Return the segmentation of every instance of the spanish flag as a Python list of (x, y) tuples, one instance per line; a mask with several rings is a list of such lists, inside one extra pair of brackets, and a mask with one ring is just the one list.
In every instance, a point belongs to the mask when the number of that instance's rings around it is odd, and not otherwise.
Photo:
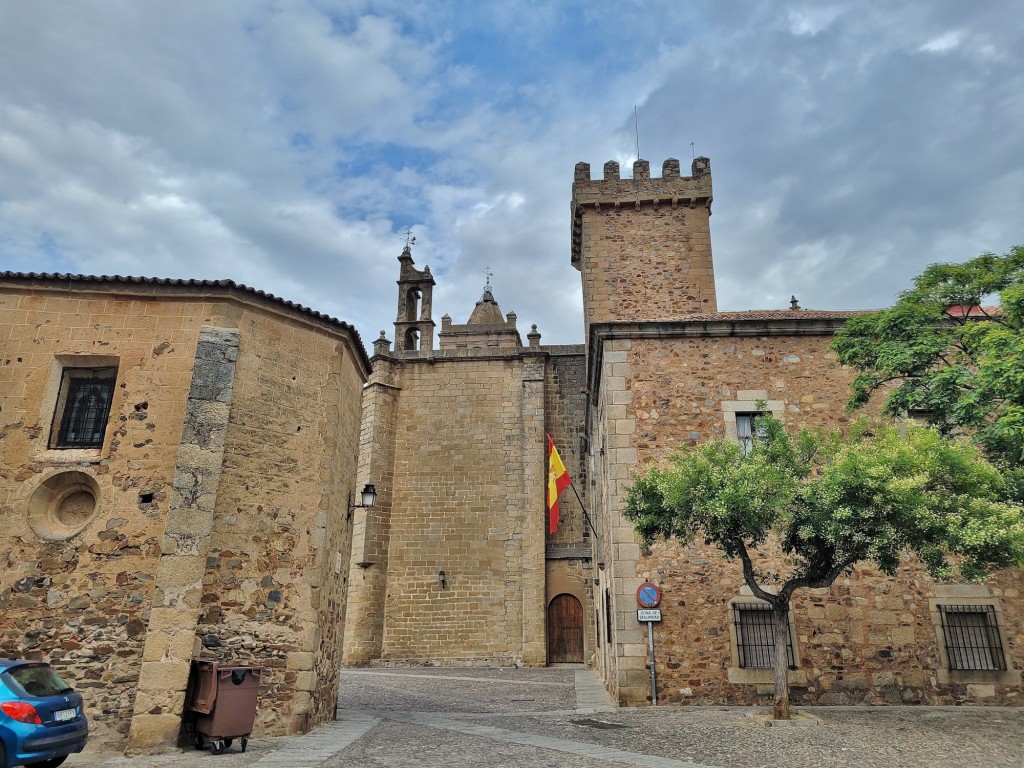
[(550, 436), (546, 434), (548, 446), (548, 476), (547, 505), (549, 512), (549, 533), (554, 534), (557, 530), (559, 522), (559, 510), (558, 497), (560, 493), (572, 483), (571, 479)]

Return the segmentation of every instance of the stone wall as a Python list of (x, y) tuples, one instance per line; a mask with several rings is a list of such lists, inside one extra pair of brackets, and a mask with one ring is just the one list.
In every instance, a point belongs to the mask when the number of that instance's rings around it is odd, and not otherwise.
[[(393, 661), (417, 660), (438, 663), (506, 664), (524, 658), (524, 631), (529, 597), (543, 581), (543, 550), (529, 563), (527, 547), (542, 534), (542, 509), (530, 504), (531, 492), (524, 484), (524, 454), (531, 448), (543, 460), (542, 433), (529, 448), (524, 443), (524, 364), (519, 356), (448, 361), (403, 366), (398, 407), (391, 509), (382, 658)], [(543, 591), (533, 598), (541, 607)], [(445, 585), (440, 584), (440, 571), (445, 573)], [(362, 576), (354, 569), (353, 580)]]
[[(123, 746), (130, 727), (136, 748), (172, 743), (178, 731), (190, 658), (197, 654), (267, 667), (257, 732), (280, 733), (302, 730), (333, 717), (350, 535), (346, 520), (347, 495), (354, 487), (360, 392), (367, 365), (356, 336), (342, 327), (244, 291), (207, 285), (93, 283), (74, 286), (40, 279), (0, 285), (0, 330), (4, 336), (0, 375), (0, 559), (6, 576), (0, 577), (0, 654), (47, 659), (83, 693), (96, 744)], [(63, 366), (117, 366), (113, 403), (102, 448), (50, 450), (48, 444)]]
[[(345, 664), (441, 664), (454, 665), (543, 664), (545, 660), (545, 430), (556, 430), (558, 439), (579, 436), (581, 360), (580, 348), (557, 349), (551, 356), (540, 347), (513, 349), (445, 349), (429, 356), (391, 355), (385, 340), (375, 345), (374, 374), (364, 402), (360, 482), (376, 482), (379, 502), (373, 510), (357, 510), (351, 572), (351, 601), (345, 645)], [(566, 518), (568, 526), (581, 526), (578, 506)], [(566, 444), (567, 460), (576, 463), (574, 440)], [(576, 393), (551, 388), (574, 381)]]
[(629, 443), (640, 463), (664, 456), (676, 448), (726, 436), (727, 427), (735, 424), (734, 415), (737, 410), (755, 411), (758, 398), (782, 407), (775, 413), (791, 432), (805, 424), (841, 428), (853, 418), (844, 407), (850, 395), (851, 371), (843, 368), (827, 350), (832, 336), (775, 335), (737, 336), (667, 339), (635, 339), (622, 369), (628, 380), (624, 385), (630, 396), (625, 415), (635, 420), (635, 430)]
[[(171, 498), (188, 389), (200, 326), (208, 310), (204, 302), (164, 302), (5, 288), (0, 294), (0, 330), (4, 335), (0, 374), (0, 419), (3, 448), (0, 455), (0, 609), (0, 654), (48, 660), (83, 693), (97, 744), (122, 745), (131, 721), (165, 522)], [(77, 360), (119, 367), (108, 428), (102, 449), (47, 450), (59, 383), (61, 362)], [(61, 510), (59, 489), (45, 504), (46, 510), (30, 525), (29, 502), (72, 472), (86, 476), (94, 487), (92, 509)]]
[[(791, 618), (799, 662), (789, 674), (792, 700), (795, 704), (851, 705), (858, 704), (995, 704), (1024, 705), (1021, 683), (1024, 654), (1017, 641), (1024, 627), (1020, 597), (1024, 584), (1020, 570), (997, 574), (984, 585), (936, 584), (916, 561), (905, 559), (896, 578), (885, 577), (869, 566), (858, 567), (849, 577), (840, 577), (829, 590), (799, 590), (794, 597)], [(656, 626), (656, 654), (660, 704), (770, 704), (773, 688), (772, 670), (740, 669), (734, 648), (730, 600), (753, 601), (743, 584), (741, 564), (726, 562), (718, 551), (698, 543), (687, 547), (676, 541), (657, 544), (637, 562), (637, 575), (662, 587), (662, 622)], [(996, 606), (1008, 672), (964, 672), (955, 680), (943, 663), (942, 637), (934, 604), (979, 603)], [(785, 564), (762, 557), (761, 567), (781, 567)]]
[(241, 336), (231, 420), (226, 437), (224, 467), (202, 587), (202, 607), (197, 633), (202, 642), (201, 657), (264, 667), (257, 725), (263, 735), (305, 732), (312, 726), (333, 719), (345, 605), (345, 584), (352, 537), (348, 495), (356, 490), (355, 472), (360, 412), (361, 374), (350, 350), (340, 339), (248, 311), (239, 320)]
[(692, 177), (679, 177), (679, 161), (666, 161), (661, 178), (651, 178), (647, 161), (636, 162), (632, 179), (620, 179), (618, 163), (606, 163), (604, 180), (589, 180), (589, 165), (577, 164), (577, 175), (573, 185), (573, 263), (581, 272), (585, 323), (587, 330), (592, 323), (679, 319), (689, 315), (713, 313), (717, 307), (709, 223), (712, 194), (710, 167), (706, 158), (695, 159)]
[[(544, 405), (545, 413), (545, 430), (552, 438), (580, 497), (586, 502), (587, 479), (585, 466), (580, 459), (584, 452), (585, 436), (584, 432), (586, 371), (582, 347), (568, 349), (566, 353), (550, 354), (546, 364)], [(558, 531), (548, 539), (548, 544), (571, 545), (581, 542), (590, 535), (583, 516), (583, 510), (576, 494), (571, 487), (560, 495), (560, 523)]]
[(172, 742), (179, 733), (191, 663), (196, 651), (195, 632), (200, 604), (202, 578), (210, 549), (211, 533), (224, 465), (224, 452), (232, 400), (239, 341), (237, 329), (201, 328), (186, 407), (174, 479), (155, 578), (151, 609), (137, 686), (135, 706), (128, 742), (135, 749)]
[(374, 344), (379, 353), (373, 358), (374, 368), (364, 394), (361, 427), (358, 478), (360, 484), (373, 483), (378, 494), (373, 508), (354, 509), (352, 554), (349, 569), (348, 609), (346, 614), (343, 658), (346, 665), (364, 665), (381, 657), (384, 629), (384, 611), (390, 547), (390, 524), (395, 482), (395, 453), (397, 449), (397, 415), (401, 389), (396, 383), (396, 363), (386, 355), (388, 342), (379, 340)]
[[(737, 563), (726, 563), (716, 550), (697, 544), (661, 543), (641, 553), (630, 526), (619, 515), (631, 468), (663, 457), (677, 447), (735, 435), (735, 413), (756, 411), (759, 400), (793, 432), (803, 425), (844, 428), (852, 417), (844, 409), (853, 372), (840, 366), (828, 351), (830, 334), (773, 333), (766, 327), (761, 335), (750, 325), (733, 327), (730, 335), (684, 335), (694, 328), (674, 327), (675, 338), (634, 338), (604, 342), (602, 361), (602, 386), (595, 411), (597, 450), (611, 455), (601, 470), (606, 486), (602, 518), (608, 533), (603, 554), (613, 566), (602, 573), (600, 589), (610, 589), (615, 654), (602, 659), (609, 685), (622, 704), (642, 704), (649, 699), (645, 626), (636, 621), (635, 590), (645, 579), (661, 585), (663, 620), (656, 628), (659, 687), (663, 703), (764, 703), (771, 695), (771, 670), (741, 669), (735, 654), (730, 601), (752, 601)], [(790, 675), (794, 701), (801, 703), (1021, 703), (1020, 673), (1024, 660), (1015, 642), (1024, 622), (1018, 598), (1024, 583), (1019, 570), (1000, 574), (987, 586), (935, 584), (914, 561), (907, 560), (896, 579), (888, 579), (863, 566), (828, 590), (801, 591), (794, 601), (793, 618), (800, 664)], [(943, 665), (937, 605), (978, 602), (993, 605), (998, 614), (1009, 671), (956, 674)], [(764, 568), (782, 565), (766, 560)]]

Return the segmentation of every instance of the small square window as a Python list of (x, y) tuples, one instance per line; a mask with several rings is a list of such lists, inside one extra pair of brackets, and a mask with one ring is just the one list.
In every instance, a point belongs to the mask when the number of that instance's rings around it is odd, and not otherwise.
[(68, 368), (63, 369), (59, 391), (48, 446), (52, 449), (79, 448), (101, 448), (113, 398), (117, 372), (117, 367), (89, 368)]
[[(739, 664), (740, 668), (773, 669), (775, 657), (773, 614), (771, 606), (760, 603), (734, 603), (732, 607), (735, 627)], [(796, 669), (793, 647), (792, 627), (787, 621), (788, 631), (787, 656), (789, 669)]]
[(753, 449), (755, 437), (760, 436), (759, 432), (756, 425), (756, 419), (764, 414), (760, 412), (737, 412), (735, 416), (736, 420), (736, 428), (737, 438), (743, 448), (743, 455), (747, 457)]
[(995, 611), (992, 605), (940, 605), (939, 610), (950, 670), (1006, 670), (1006, 664), (997, 624)]

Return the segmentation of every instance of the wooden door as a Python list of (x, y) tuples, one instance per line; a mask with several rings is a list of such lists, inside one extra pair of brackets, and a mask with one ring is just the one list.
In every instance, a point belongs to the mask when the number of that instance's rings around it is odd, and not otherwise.
[(584, 659), (583, 606), (574, 595), (562, 594), (555, 597), (550, 603), (548, 609), (548, 663), (582, 663)]

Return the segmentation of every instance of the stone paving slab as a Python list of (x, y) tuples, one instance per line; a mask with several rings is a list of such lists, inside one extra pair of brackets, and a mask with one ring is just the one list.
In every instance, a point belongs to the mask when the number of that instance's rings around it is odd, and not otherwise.
[(183, 749), (162, 755), (129, 757), (92, 752), (70, 757), (66, 766), (104, 768), (240, 768), (245, 765), (266, 768), (443, 768), (481, 766), (492, 768), (620, 768), (624, 765), (659, 768), (1024, 768), (1024, 709), (996, 707), (800, 707), (821, 721), (815, 728), (763, 728), (751, 721), (748, 707), (668, 707), (625, 709), (612, 707), (593, 673), (587, 670), (441, 670), (421, 668), (414, 670), (343, 671), (338, 720), (305, 736), (252, 740), (245, 756), (233, 750), (220, 756)]

